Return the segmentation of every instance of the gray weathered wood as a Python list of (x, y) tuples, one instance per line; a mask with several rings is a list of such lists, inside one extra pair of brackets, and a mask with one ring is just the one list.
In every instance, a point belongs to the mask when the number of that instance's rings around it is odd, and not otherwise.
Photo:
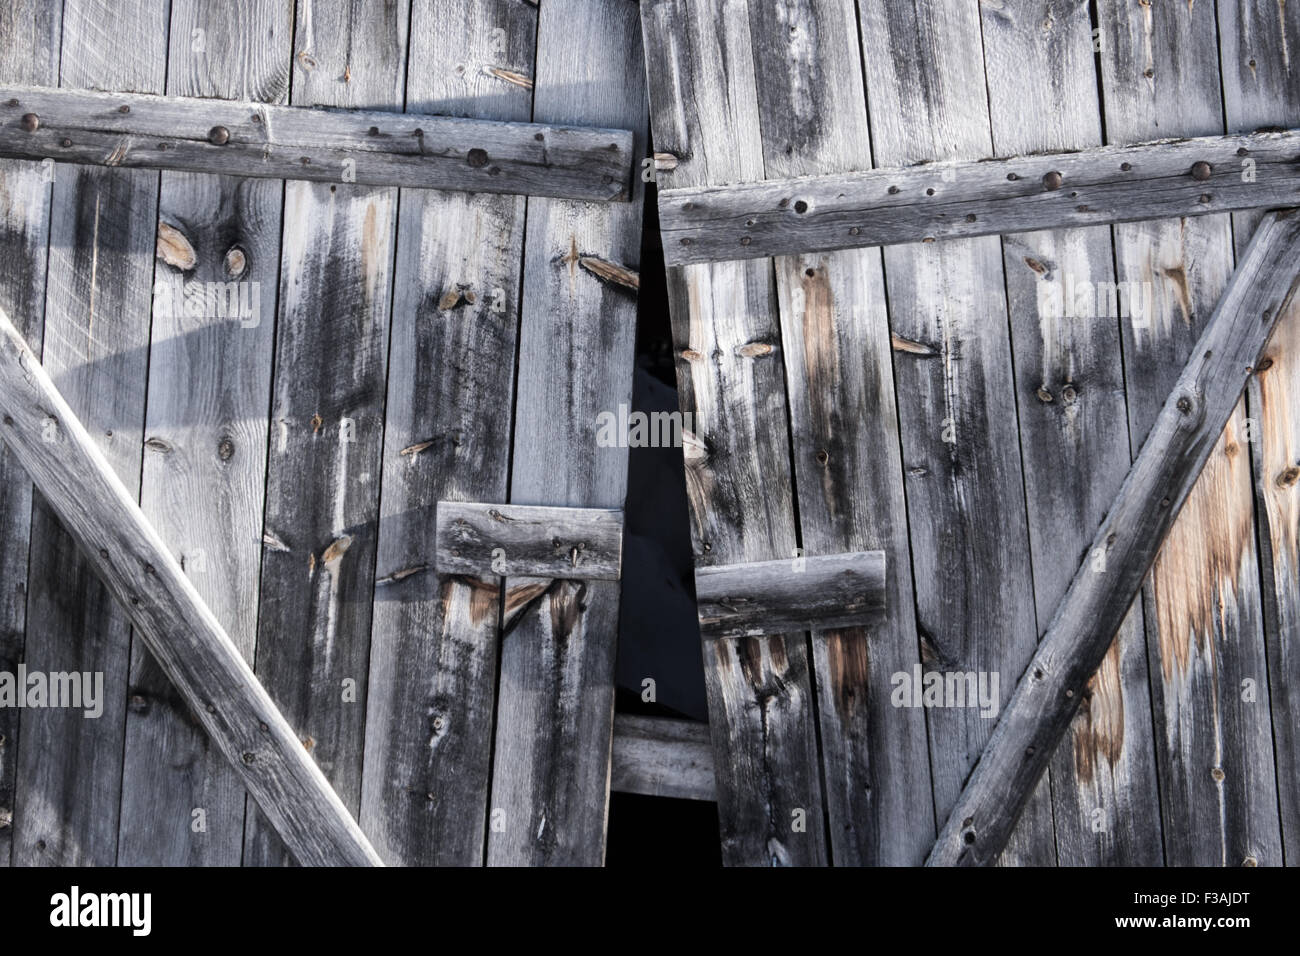
[[(485, 847), (501, 606), (499, 580), (436, 575), (436, 502), (449, 498), (503, 501), (507, 496), (525, 204), (518, 196), (404, 190), (401, 194), (382, 480), (361, 822), (386, 860), (407, 865), (480, 865)], [(531, 115), (537, 10), (528, 4), (480, 0), (457, 4), (419, 0), (412, 5), (406, 105), (409, 110), (450, 112), (507, 120), (527, 120)], [(501, 76), (529, 78), (528, 84), (504, 81)]]
[[(889, 305), (921, 659), (928, 670), (998, 674), (998, 695), (1004, 704), (1014, 681), (1032, 654), (1037, 636), (1014, 383), (1000, 242), (988, 237), (885, 248), (884, 268)], [(993, 148), (977, 0), (919, 3), (927, 14), (918, 34), (917, 6), (908, 0), (865, 0), (859, 5), (861, 33), (875, 49), (909, 50), (908, 56), (863, 56), (876, 163), (897, 167), (923, 158), (962, 159), (988, 155)], [(937, 707), (927, 711), (936, 817), (944, 820), (995, 724), (977, 708)], [(1004, 862), (1042, 865), (1056, 862), (1049, 792), (1046, 783), (1036, 795)]]
[(632, 170), (632, 133), (627, 130), (508, 122), (363, 110), (323, 110), (220, 99), (72, 91), (0, 84), (0, 156), (124, 168), (144, 168), (270, 178), (534, 195), (593, 200), (627, 200)]
[[(594, 257), (636, 273), (640, 266), (641, 212), (637, 205), (602, 205), (529, 198), (510, 497), (512, 503), (622, 509), (627, 491), (627, 448), (603, 447), (596, 439), (597, 416), (631, 403), (637, 309), (635, 291), (580, 267), (581, 258)], [(549, 587), (503, 640), (487, 853), (489, 865), (600, 865), (604, 859), (610, 769), (619, 585), (609, 580), (559, 580)], [(646, 99), (637, 5), (606, 0), (549, 0), (539, 7), (534, 120), (619, 126), (635, 130), (634, 155), (645, 155)], [(513, 578), (506, 585), (524, 585), (529, 579)]]
[[(38, 494), (34, 505), (29, 570), (25, 661), (30, 671), (102, 672), (106, 697), (103, 714), (93, 721), (67, 709), (45, 708), (24, 711), (19, 741), (13, 859), (19, 865), (112, 865), (116, 859), (131, 626), (50, 508)], [(43, 358), (44, 367), (135, 499), (139, 488), (159, 175), (153, 171), (60, 167), (53, 185)], [(94, 0), (66, 0), (62, 18), (60, 84), (70, 88), (94, 86), (162, 92), (169, 5), (165, 0), (140, 0), (124, 5)]]
[[(1216, 441), (1259, 362), (1279, 317), (1294, 306), (1300, 287), (1300, 212), (1292, 210), (1266, 216), (1177, 383), (1171, 392), (1072, 583), (940, 835), (928, 862), (935, 865), (979, 865), (993, 862), (1007, 842), (1015, 821), (1084, 697), (1086, 685), (1103, 660), (1117, 630), (1208, 459), (1218, 449)], [(1105, 572), (1096, 572), (1091, 553), (1106, 555)]]
[(823, 630), (859, 627), (878, 622), (887, 612), (886, 558), (883, 551), (822, 555), (731, 565), (700, 567), (695, 577), (701, 636), (712, 639), (763, 636), (803, 630)]
[[(154, 295), (141, 508), (243, 656), (251, 665), (256, 635), (269, 399), (283, 189), (279, 183), (168, 171), (162, 175), (159, 203), (160, 238), (154, 273)], [(238, 776), (216, 749), (151, 656), (139, 644), (133, 650), (127, 717), (118, 865), (239, 865), (242, 856), (246, 796)], [(212, 96), (260, 95), (283, 100), (288, 94), (289, 24), (287, 10), (274, 0), (245, 0), (235, 5), (214, 0), (172, 0), (168, 81), (169, 91)], [(241, 310), (203, 308), (187, 310), (181, 287), (196, 290), (236, 282)]]
[(620, 714), (615, 716), (611, 774), (611, 791), (684, 799), (711, 801), (716, 799), (712, 749), (707, 725), (690, 721)]
[[(1231, 418), (1166, 543), (1143, 590), (1143, 596), (1166, 865), (1279, 864), (1281, 853), (1271, 720), (1267, 709), (1244, 700), (1247, 679), (1262, 689), (1268, 674), (1248, 455), (1242, 451), (1247, 437), (1244, 402)], [(1199, 339), (1232, 273), (1233, 253), (1229, 215), (1115, 226), (1117, 278), (1141, 289), (1149, 307), (1122, 323), (1131, 448), (1135, 456)], [(1116, 0), (1098, 3), (1107, 139), (1121, 144), (1155, 136), (1196, 136), (1221, 132), (1224, 127), (1215, 5), (1163, 4), (1144, 7)], [(1246, 182), (1244, 156), (1225, 169), (1246, 190), (1268, 188)]]
[(379, 863), (377, 855), (254, 676), (240, 652), (211, 613), (164, 542), (144, 516), (104, 453), (76, 416), (9, 318), (0, 314), (0, 432), (115, 600), (128, 614), (156, 659), (269, 817), (300, 863), (327, 865), (367, 865)]
[[(1300, 419), (1293, 412), (1300, 389), (1300, 315), (1295, 307), (1283, 318), (1248, 390), (1249, 416), (1259, 424), (1258, 434), (1250, 435), (1262, 580), (1262, 609), (1270, 678), (1267, 704), (1271, 710), (1283, 847), (1287, 865), (1300, 865), (1300, 723), (1294, 718), (1300, 707), (1300, 486)], [(1300, 125), (1300, 61), (1293, 55), (1292, 42), (1300, 33), (1300, 6), (1259, 4), (1238, 0), (1217, 5), (1225, 116), (1228, 130), (1247, 129), (1266, 124)], [(1244, 249), (1258, 217), (1253, 214), (1234, 215), (1234, 239), (1239, 252)], [(1261, 708), (1267, 701), (1258, 691), (1249, 707)]]
[[(836, 865), (915, 865), (923, 859), (933, 827), (930, 769), (923, 710), (893, 708), (887, 689), (893, 673), (910, 672), (918, 657), (912, 575), (895, 400), (893, 360), (879, 250), (848, 250), (778, 258), (775, 262), (801, 539), (805, 553), (822, 554), (885, 548), (886, 614), (867, 628), (827, 630), (813, 634), (812, 645), (831, 852)], [(759, 86), (765, 171), (771, 177), (844, 171), (871, 152), (854, 6), (841, 0), (750, 5), (756, 71), (765, 81)]]
[(623, 514), (619, 509), (563, 508), (439, 501), (437, 508), (437, 550), (436, 569), (439, 574), (464, 574), (489, 577), (494, 575), (617, 581), (621, 574)]
[[(1040, 630), (1050, 619), (1131, 464), (1118, 312), (1096, 311), (1096, 299), (1075, 303), (1072, 293), (1114, 282), (1111, 231), (1105, 227), (1004, 235), (1003, 256), (1010, 313), (1036, 612)], [(1128, 613), (1050, 767), (1057, 854), (1061, 866), (1158, 865), (1162, 862), (1161, 822), (1149, 809), (1158, 805), (1145, 643), (1140, 603)], [(981, 18), (994, 146), (999, 153), (1088, 148), (1102, 140), (1091, 22), (1087, 5), (1073, 0), (1052, 0), (1048, 3), (981, 5)]]
[[(6, 200), (0, 207), (0, 309), (18, 318), (19, 327), (35, 350), (40, 350), (43, 328), (52, 170), (47, 166), (21, 161), (0, 161), (0, 193)], [(0, 552), (0, 671), (14, 672), (22, 657), (26, 622), (27, 575), (32, 509), (32, 484), (5, 446), (0, 445), (0, 537), (6, 544)], [(17, 82), (57, 83), (62, 3), (23, 0), (0, 7), (0, 75)], [(19, 711), (0, 708), (0, 867), (9, 865), (13, 831), (16, 756), (18, 752)]]
[[(684, 449), (695, 567), (794, 557), (798, 544), (789, 469), (789, 437), (780, 354), (780, 324), (772, 266), (765, 260), (669, 269), (667, 281), (681, 409), (692, 414), (694, 430)], [(703, 642), (704, 667), (715, 761), (723, 862), (727, 865), (821, 865), (827, 860), (809, 652), (804, 634)], [(656, 0), (641, 4), (655, 150), (680, 158), (676, 165), (657, 174), (660, 188), (762, 179), (764, 168), (749, 3), (691, 3), (684, 0)]]
[[(280, 285), (272, 397), (256, 671), (350, 810), (360, 802), (381, 463), (397, 190), (355, 184), (286, 183)], [(293, 103), (402, 108), (408, 7), (404, 4), (377, 5), (359, 0), (314, 0), (296, 7)], [(260, 814), (249, 814), (244, 864), (272, 865), (288, 858)]]
[[(659, 209), (666, 264), (673, 265), (998, 234), (1071, 226), (1088, 226), (1173, 216), (1192, 217), (1235, 210), (1293, 203), (1300, 192), (1300, 129), (1082, 149), (1074, 152), (949, 162), (926, 162), (934, 156), (915, 158), (916, 165), (767, 182), (661, 190)], [(1255, 159), (1260, 177), (1252, 184), (1241, 181), (1241, 157)], [(1050, 175), (1059, 175), (1059, 186), (1048, 185)], [(862, 154), (857, 162), (864, 167), (871, 157)], [(1201, 176), (1197, 163), (1210, 166)]]

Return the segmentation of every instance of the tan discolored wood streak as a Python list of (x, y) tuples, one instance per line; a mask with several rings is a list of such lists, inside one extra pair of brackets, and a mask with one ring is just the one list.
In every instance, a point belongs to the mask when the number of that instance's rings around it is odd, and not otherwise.
[[(1071, 742), (1073, 750), (1075, 771), (1081, 784), (1089, 785), (1100, 770), (1107, 769), (1112, 773), (1119, 764), (1124, 752), (1124, 723), (1125, 709), (1120, 666), (1120, 646), (1118, 641), (1113, 641), (1098, 669), (1085, 685), (1079, 711), (1071, 725)], [(1098, 758), (1106, 760), (1107, 768), (1098, 767)]]

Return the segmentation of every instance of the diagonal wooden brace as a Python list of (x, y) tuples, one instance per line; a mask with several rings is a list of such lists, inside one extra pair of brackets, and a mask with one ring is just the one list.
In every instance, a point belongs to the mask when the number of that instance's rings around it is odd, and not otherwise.
[(863, 626), (879, 620), (886, 611), (886, 565), (883, 550), (785, 559), (698, 568), (695, 577), (701, 636), (706, 639), (746, 637)]
[(80, 547), (92, 567), (129, 616), (146, 645), (300, 864), (306, 865), (382, 865), (378, 855), (188, 578), (7, 316), (0, 314), (0, 434)]
[[(1115, 634), (1260, 359), (1276, 324), (1283, 315), (1300, 322), (1300, 210), (1265, 215), (1185, 368), (1171, 392), (1083, 562), (930, 853), (927, 865), (993, 865), (1005, 847), (1019, 816), (1083, 699), (1086, 684), (1101, 664)], [(1102, 571), (1093, 561), (1096, 553), (1107, 557)]]

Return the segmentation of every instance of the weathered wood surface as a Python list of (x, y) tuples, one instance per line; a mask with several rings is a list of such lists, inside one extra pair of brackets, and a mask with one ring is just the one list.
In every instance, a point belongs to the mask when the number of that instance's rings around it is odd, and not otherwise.
[[(885, 248), (884, 264), (892, 333), (921, 660), (931, 671), (997, 674), (1000, 703), (1007, 701), (1014, 681), (1033, 653), (1037, 635), (1013, 373), (1000, 242), (988, 237)], [(989, 154), (993, 148), (977, 0), (922, 4), (928, 15), (919, 34), (914, 4), (900, 0), (868, 0), (860, 5), (861, 34), (877, 49), (908, 49), (907, 57), (864, 57), (875, 162), (896, 167), (924, 158), (972, 158)], [(945, 819), (993, 729), (994, 721), (978, 707), (934, 707), (927, 712), (936, 817)], [(1055, 863), (1050, 794), (1046, 783), (1035, 796), (1005, 862), (1019, 864)]]
[[(283, 189), (279, 183), (168, 171), (161, 178), (141, 508), (247, 662), (252, 663), (256, 635), (269, 402)], [(133, 648), (126, 727), (118, 865), (239, 865), (242, 856), (246, 795), (237, 773), (227, 764), (151, 656), (139, 645)], [(211, 96), (261, 96), (283, 100), (288, 94), (289, 30), (288, 9), (273, 0), (244, 0), (235, 7), (212, 0), (172, 0), (168, 84), (169, 92)], [(215, 288), (238, 295), (221, 309), (207, 290)]]
[[(437, 501), (453, 497), (502, 502), (507, 496), (525, 204), (522, 197), (406, 190), (401, 195), (384, 447), (361, 823), (387, 861), (409, 865), (478, 865), (484, 860), (501, 608), (498, 579), (435, 575)], [(412, 6), (406, 106), (413, 111), (437, 111), (516, 121), (531, 118), (537, 10), (532, 5), (481, 0), (449, 6), (439, 0), (418, 0)], [(505, 80), (503, 76), (527, 78), (526, 85)]]
[(623, 515), (620, 509), (564, 508), (439, 501), (437, 507), (436, 571), (440, 574), (557, 578), (618, 581), (621, 574)]
[[(1234, 210), (1292, 204), (1300, 193), (1300, 130), (1291, 129), (1119, 146), (1097, 146), (1076, 151), (957, 162), (927, 162), (934, 157), (914, 158), (916, 165), (758, 183), (665, 190), (658, 197), (666, 264), (674, 265), (999, 234), (1072, 226), (1092, 226), (1173, 216), (1192, 217)], [(1259, 180), (1246, 184), (1240, 177), (1242, 156), (1257, 162)], [(857, 156), (857, 166), (867, 165), (870, 155)]]
[[(1079, 295), (1114, 282), (1113, 252), (1109, 228), (1047, 230), (1003, 236), (1003, 257), (1009, 306), (1036, 614), (1039, 631), (1049, 622), (1100, 523), (1123, 482), (1130, 460), (1118, 311), (1109, 311), (1109, 299), (1076, 301)], [(1139, 603), (1126, 617), (1050, 765), (1057, 856), (1061, 866), (1161, 865), (1161, 822), (1151, 811), (1158, 801), (1145, 642)], [(994, 148), (999, 154), (1092, 148), (1102, 140), (1091, 22), (1087, 5), (1071, 0), (1052, 0), (1046, 4), (980, 6)]]
[(85, 429), (7, 316), (0, 317), (0, 432), (110, 594), (127, 613), (158, 663), (174, 684), (301, 863), (324, 865), (370, 865), (380, 862), (357, 825), (254, 676), (243, 656), (216, 620), (161, 537), (153, 529), (94, 438)]
[[(383, 435), (397, 189), (336, 184), (294, 182), (286, 184), (279, 301), (273, 383), (256, 670), (350, 810), (360, 802)], [(355, 0), (314, 0), (297, 5), (291, 96), (293, 103), (402, 108), (408, 8), (405, 4), (376, 5)], [(244, 862), (261, 866), (284, 862), (287, 856), (259, 814), (249, 814)]]
[(832, 555), (820, 555), (733, 565), (709, 566), (698, 569), (695, 579), (701, 635), (708, 639), (751, 637), (803, 630), (826, 630), (859, 627), (879, 621), (887, 613), (886, 557), (883, 550)]
[[(224, 99), (159, 96), (74, 91), (0, 84), (0, 156), (124, 168), (144, 168), (240, 176), (547, 196), (592, 200), (627, 200), (633, 165), (631, 131), (360, 110), (326, 110)], [(228, 64), (231, 71), (246, 69), (241, 61)], [(172, 41), (193, 43), (190, 34)], [(263, 52), (271, 52), (264, 35)]]
[[(29, 670), (103, 673), (104, 709), (99, 719), (86, 720), (79, 711), (49, 708), (24, 710), (19, 740), (13, 862), (20, 865), (112, 865), (116, 861), (131, 625), (41, 495), (34, 504), (28, 580), (27, 634), (24, 658)], [(139, 488), (159, 175), (153, 171), (59, 167), (53, 182), (43, 365), (136, 501)], [(60, 84), (72, 88), (96, 86), (161, 92), (165, 80), (167, 0), (140, 0), (123, 6), (95, 0), (66, 0), (62, 17)]]
[[(783, 375), (778, 359), (779, 316), (771, 264), (765, 260), (670, 268), (667, 279), (681, 409), (693, 415), (694, 432), (684, 450), (695, 568), (794, 557), (798, 544), (789, 469), (789, 443)], [(807, 638), (801, 634), (704, 642), (705, 675), (715, 762), (723, 863), (727, 865), (820, 865), (828, 860)], [(658, 174), (658, 186), (665, 188), (761, 179), (764, 173), (756, 77), (747, 1), (718, 6), (681, 0), (655, 0), (641, 4), (655, 150), (678, 157), (677, 165)]]
[[(52, 169), (48, 164), (0, 160), (0, 194), (6, 199), (0, 206), (0, 309), (15, 317), (28, 342), (39, 354), (43, 329)], [(15, 673), (23, 654), (27, 596), (27, 575), (32, 509), (32, 484), (6, 447), (0, 444), (0, 537), (6, 544), (0, 551), (0, 671)], [(39, 0), (20, 0), (0, 7), (0, 76), (22, 82), (57, 83), (62, 3)], [(18, 751), (19, 713), (16, 709), (0, 708), (0, 867), (9, 865), (13, 831), (16, 759)]]
[[(1259, 702), (1267, 676), (1258, 566), (1244, 407), (1237, 408), (1179, 520), (1174, 525), (1143, 592), (1166, 865), (1279, 864), (1281, 854), (1270, 714)], [(1139, 289), (1150, 307), (1121, 323), (1132, 454), (1136, 455), (1222, 294), (1234, 265), (1230, 222), (1226, 215), (1115, 226), (1117, 279)], [(1106, 134), (1111, 142), (1130, 142), (1157, 136), (1199, 136), (1224, 130), (1215, 5), (1161, 4), (1148, 7), (1112, 0), (1099, 3), (1102, 94), (1107, 107)], [(1260, 188), (1245, 181), (1246, 155), (1227, 169), (1245, 189)], [(1256, 703), (1249, 702), (1245, 681), (1254, 682)]]
[[(627, 448), (602, 446), (597, 440), (598, 415), (631, 403), (636, 315), (635, 291), (580, 267), (581, 258), (594, 257), (635, 273), (639, 269), (641, 212), (637, 205), (600, 205), (532, 198), (528, 202), (518, 380), (510, 501), (519, 504), (622, 509), (627, 487)], [(611, 755), (619, 585), (613, 581), (559, 580), (548, 589), (503, 640), (487, 854), (490, 865), (601, 865), (604, 856)], [(646, 99), (637, 5), (605, 0), (550, 0), (539, 7), (534, 121), (620, 126), (635, 130), (634, 154), (645, 155)], [(634, 201), (642, 195), (638, 177)]]
[[(928, 862), (933, 865), (980, 865), (994, 862), (1007, 841), (1018, 816), (1083, 699), (1087, 683), (1100, 665), (1118, 628), (1207, 461), (1219, 451), (1218, 438), (1264, 354), (1270, 336), (1281, 315), (1294, 308), (1300, 288), (1300, 210), (1266, 216), (1152, 428), (1117, 497), (1094, 538), (1090, 555), (1083, 561), (975, 769), (940, 834)], [(1094, 572), (1091, 554), (1106, 554), (1106, 573)]]
[(615, 716), (611, 773), (611, 791), (684, 799), (711, 801), (716, 799), (712, 748), (707, 725), (691, 721), (620, 714)]
[[(894, 674), (910, 672), (919, 659), (891, 347), (880, 252), (873, 249), (783, 257), (775, 261), (801, 541), (805, 553), (821, 555), (883, 547), (885, 612), (867, 628), (847, 628), (824, 619), (811, 639), (831, 854), (836, 865), (913, 865), (922, 860), (934, 825), (924, 711), (894, 708), (886, 691)], [(769, 178), (850, 170), (871, 150), (853, 3), (817, 1), (786, 5), (750, 4), (750, 19), (760, 100), (765, 171)]]
[[(1300, 391), (1300, 314), (1295, 307), (1283, 317), (1247, 391), (1249, 420), (1258, 423), (1258, 430), (1247, 436), (1252, 458), (1262, 580), (1263, 621), (1270, 677), (1267, 703), (1271, 711), (1283, 846), (1287, 865), (1300, 865), (1300, 724), (1294, 716), (1300, 708), (1300, 553), (1300, 418), (1293, 410)], [(1270, 6), (1246, 2), (1224, 2), (1217, 7), (1226, 126), (1231, 131), (1269, 124), (1300, 125), (1300, 62), (1292, 55), (1291, 40), (1300, 35), (1300, 5)], [(1258, 220), (1254, 213), (1234, 215), (1234, 240), (1240, 256)], [(1254, 709), (1266, 703), (1259, 678), (1253, 678), (1256, 689)], [(1240, 173), (1259, 171), (1243, 166)]]

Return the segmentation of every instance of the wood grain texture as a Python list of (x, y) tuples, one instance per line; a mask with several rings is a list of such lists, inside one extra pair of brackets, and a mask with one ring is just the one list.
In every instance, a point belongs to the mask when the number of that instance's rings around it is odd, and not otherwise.
[[(360, 806), (361, 782), (383, 434), (397, 189), (297, 182), (286, 184), (271, 421), (256, 669), (264, 684), (350, 809)], [(403, 102), (408, 3), (305, 0), (296, 7), (292, 104), (401, 109)], [(286, 853), (260, 815), (250, 814), (245, 843), (245, 864), (272, 865), (287, 862)]]
[[(764, 259), (670, 268), (667, 281), (681, 409), (692, 414), (695, 428), (684, 449), (695, 567), (795, 557), (798, 544), (789, 469), (789, 438), (780, 347), (780, 323), (772, 265)], [(703, 654), (714, 753), (724, 865), (823, 865), (827, 860), (810, 659), (804, 634), (705, 642)], [(765, 175), (749, 2), (718, 4), (685, 0), (656, 0), (641, 4), (655, 150), (678, 158), (676, 165), (657, 174), (660, 188), (759, 180)]]
[[(1118, 491), (1130, 464), (1119, 312), (1094, 291), (1114, 287), (1113, 249), (1108, 228), (1047, 230), (1003, 236), (1003, 257), (1009, 305), (1037, 622), (1044, 627), (1062, 598), (1096, 529)], [(1061, 866), (1160, 865), (1163, 859), (1160, 824), (1150, 810), (1158, 801), (1144, 634), (1140, 603), (1126, 617), (1097, 674), (1088, 683), (1080, 711), (1050, 763), (1057, 854)], [(998, 153), (1092, 148), (1101, 141), (1100, 112), (1088, 5), (1075, 0), (1053, 0), (1035, 5), (987, 4), (980, 9), (994, 146)]]
[(442, 501), (437, 506), (437, 571), (441, 574), (465, 574), (479, 576), (514, 576), (617, 581), (621, 574), (623, 512), (617, 509), (533, 507)]
[(611, 791), (684, 799), (711, 801), (716, 799), (712, 749), (707, 725), (691, 721), (620, 714), (615, 716), (611, 774)]
[[(0, 84), (0, 156), (126, 168), (147, 168), (239, 176), (548, 196), (592, 200), (627, 200), (632, 170), (632, 134), (628, 130), (504, 122), (453, 117), (358, 110), (336, 111), (184, 97), (89, 93)], [(33, 113), (39, 120), (30, 132), (22, 120)], [(173, 42), (191, 45), (190, 35), (173, 35)], [(250, 64), (243, 60), (229, 64), (232, 69), (246, 69)]]
[(886, 557), (883, 550), (730, 565), (702, 567), (695, 578), (701, 635), (707, 639), (753, 637), (802, 630), (827, 630), (859, 627), (880, 621), (887, 613)]
[[(1166, 865), (1280, 864), (1281, 858), (1271, 721), (1267, 708), (1247, 701), (1244, 680), (1263, 687), (1267, 673), (1248, 454), (1243, 453), (1245, 409), (1241, 406), (1230, 420), (1180, 520), (1175, 525), (1143, 591)], [(1115, 226), (1117, 279), (1138, 285), (1149, 303), (1145, 315), (1122, 325), (1131, 447), (1136, 454), (1197, 341), (1232, 272), (1233, 256), (1230, 219), (1226, 215)], [(1217, 26), (1214, 5), (1139, 5), (1107, 0), (1098, 4), (1107, 139), (1118, 144), (1160, 136), (1205, 135), (1224, 131)], [(1242, 159), (1231, 172), (1242, 180)]]
[[(815, 556), (875, 547), (884, 549), (884, 610), (868, 628), (847, 628), (852, 621), (823, 621), (811, 639), (832, 857), (837, 865), (917, 864), (923, 857), (933, 818), (924, 711), (894, 709), (887, 691), (893, 674), (910, 671), (919, 658), (889, 330), (880, 252), (872, 250), (790, 256), (775, 260), (801, 540), (805, 552)], [(855, 14), (852, 3), (816, 1), (781, 5), (751, 4), (751, 32), (760, 87), (765, 172), (770, 178), (849, 170), (871, 154)]]
[[(1273, 340), (1247, 392), (1249, 420), (1258, 423), (1258, 432), (1250, 435), (1259, 544), (1264, 630), (1269, 669), (1269, 697), (1275, 751), (1283, 849), (1287, 866), (1300, 865), (1300, 728), (1293, 716), (1300, 707), (1300, 525), (1300, 497), (1295, 470), (1300, 464), (1300, 416), (1295, 415), (1295, 396), (1300, 393), (1300, 320), (1294, 310), (1281, 318)], [(1218, 5), (1219, 40), (1226, 125), (1229, 130), (1300, 123), (1300, 63), (1292, 56), (1291, 43), (1300, 33), (1300, 6), (1228, 2)], [(1255, 214), (1234, 215), (1234, 239), (1240, 257), (1259, 218)]]
[[(581, 258), (594, 257), (638, 272), (641, 240), (640, 179), (631, 205), (616, 206), (530, 198), (524, 256), (524, 286), (510, 500), (514, 504), (622, 509), (627, 487), (627, 448), (603, 447), (596, 439), (598, 415), (631, 403), (637, 309), (635, 291), (580, 267)], [(610, 772), (619, 586), (610, 580), (556, 581), (503, 639), (491, 803), (494, 820), (487, 837), (489, 865), (600, 865), (604, 858)], [(608, 0), (549, 0), (539, 8), (534, 121), (633, 128), (635, 156), (646, 155), (646, 98), (637, 6)], [(529, 579), (507, 579), (507, 587)]]
[[(161, 176), (158, 250), (156, 255), (141, 508), (245, 659), (252, 664), (256, 637), (269, 403), (283, 192), (280, 183), (169, 171)], [(151, 656), (138, 644), (132, 654), (118, 854), (118, 865), (239, 865), (242, 855), (246, 799), (241, 782)], [(168, 92), (209, 96), (264, 95), (282, 101), (288, 96), (289, 11), (275, 0), (243, 0), (235, 6), (210, 0), (172, 0)], [(238, 308), (215, 308), (211, 288), (237, 293)]]
[(1009, 838), (1013, 825), (1085, 695), (1086, 684), (1100, 665), (1114, 635), (1184, 505), (1193, 495), (1202, 468), (1220, 449), (1217, 440), (1262, 357), (1279, 317), (1295, 306), (1300, 285), (1300, 211), (1289, 211), (1266, 216), (1153, 426), (1118, 495), (1093, 540), (1093, 550), (1107, 555), (1106, 573), (1095, 573), (1091, 558), (1084, 559), (998, 725), (943, 829), (928, 862), (933, 865), (980, 865), (994, 862)]
[[(17, 318), (20, 330), (38, 353), (41, 346), (44, 317), (52, 169), (34, 162), (0, 161), (0, 293), (0, 309)], [(14, 672), (22, 658), (26, 623), (27, 577), (32, 508), (32, 484), (6, 447), (0, 447), (0, 535), (7, 544), (0, 553), (0, 671)], [(24, 0), (0, 8), (0, 76), (26, 83), (57, 83), (62, 4)], [(10, 864), (20, 714), (8, 708), (0, 710), (0, 867)]]
[[(1095, 146), (1072, 151), (953, 162), (924, 162), (911, 166), (723, 186), (664, 190), (659, 199), (665, 259), (671, 265), (1000, 234), (1070, 226), (1092, 226), (1174, 216), (1195, 217), (1232, 210), (1293, 204), (1300, 187), (1295, 161), (1300, 149), (1300, 129), (1118, 146)], [(1244, 183), (1239, 175), (1241, 156), (1253, 157), (1261, 172), (1258, 182)], [(1020, 85), (997, 87), (1004, 96), (1024, 92)], [(853, 164), (861, 169), (871, 158), (864, 150)], [(1201, 172), (1194, 167), (1204, 161), (1210, 168)]]
[[(439, 499), (507, 500), (525, 204), (521, 197), (405, 190), (401, 195), (388, 389), (361, 820), (387, 861), (409, 865), (480, 865), (485, 849), (501, 606), (500, 579), (436, 575), (436, 509)], [(407, 82), (407, 108), (522, 122), (531, 118), (532, 86), (506, 82), (499, 75), (533, 77), (537, 9), (526, 4), (487, 0), (451, 5), (432, 0), (413, 3)]]
[(227, 760), (238, 769), (247, 787), (301, 863), (323, 865), (371, 865), (379, 860), (348, 812), (257, 681), (241, 653), (206, 606), (165, 543), (149, 523), (96, 440), (85, 429), (7, 316), (0, 315), (0, 411), (4, 438), (111, 595), (128, 614), (161, 667), (184, 696)]
[[(892, 333), (921, 658), (929, 670), (997, 673), (1002, 703), (1033, 652), (1037, 636), (1013, 375), (1000, 242), (992, 237), (884, 249), (884, 264)], [(890, 49), (893, 56), (863, 56), (875, 161), (881, 165), (985, 156), (992, 150), (978, 1), (952, 3), (869, 0), (859, 6), (861, 31), (872, 51)], [(933, 708), (927, 711), (936, 818), (945, 819), (994, 727), (974, 708)], [(1055, 863), (1050, 797), (1046, 784), (1035, 796), (1005, 862), (1038, 865)]]
[[(13, 862), (24, 865), (112, 865), (116, 859), (131, 626), (49, 506), (38, 495), (33, 511), (25, 657), (29, 671), (103, 672), (106, 705), (99, 719), (86, 720), (80, 712), (50, 708), (25, 711), (19, 739)], [(51, 198), (50, 248), (43, 346), (43, 365), (135, 500), (139, 489), (159, 179), (154, 171), (62, 167), (57, 170)], [(113, 5), (96, 0), (66, 0), (62, 18), (60, 85), (71, 88), (92, 87), (162, 92), (165, 67), (168, 12), (167, 0), (137, 0)]]

